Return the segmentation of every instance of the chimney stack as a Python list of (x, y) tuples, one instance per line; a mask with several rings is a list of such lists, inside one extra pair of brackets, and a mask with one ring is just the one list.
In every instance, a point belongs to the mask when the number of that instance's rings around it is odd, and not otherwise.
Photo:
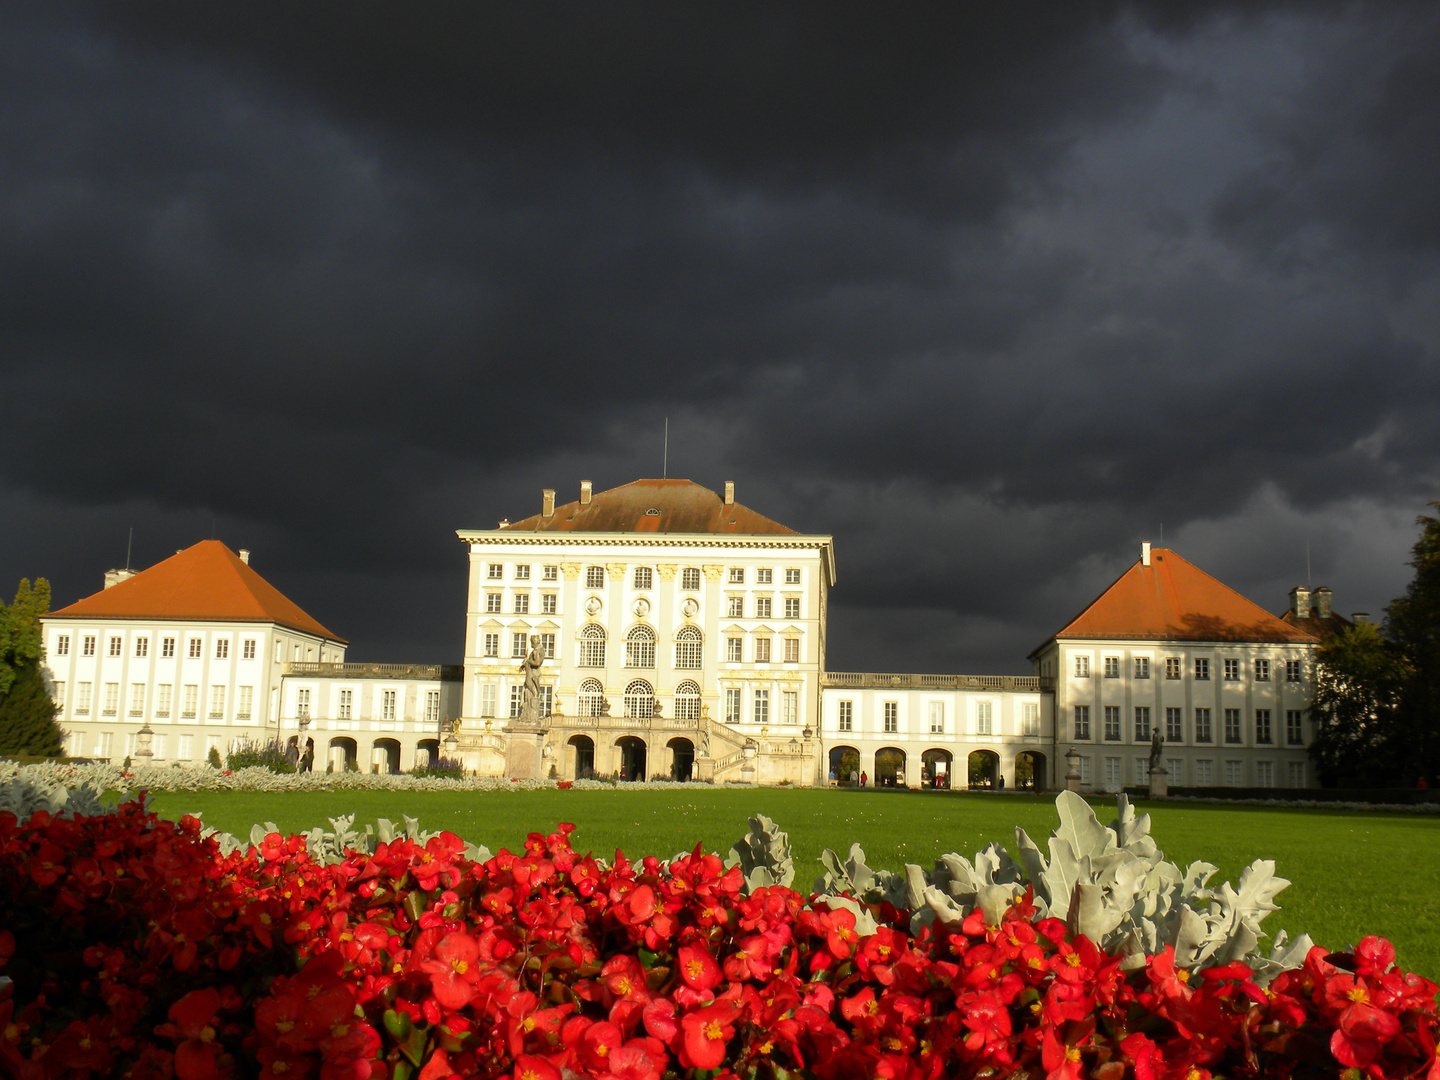
[(1374, 622), (1369, 612), (1354, 612), (1351, 617), (1353, 623), (1357, 624)]
[(108, 589), (122, 581), (134, 576), (135, 571), (128, 569), (116, 569), (107, 571), (104, 575), (104, 588)]
[(542, 489), (542, 512), (541, 517), (548, 520), (554, 516), (555, 502), (555, 489)]
[(1151, 546), (1149, 542), (1142, 542), (1141, 549), (1141, 565), (1145, 567), (1149, 567), (1151, 563)]
[(591, 505), (592, 499), (592, 482), (587, 480), (581, 482), (580, 489), (580, 503), (583, 507)]
[(1313, 596), (1314, 600), (1314, 613), (1316, 618), (1328, 619), (1331, 615), (1331, 591), (1328, 587), (1322, 586), (1314, 590)]
[(732, 507), (735, 503), (735, 485), (733, 481), (726, 481), (724, 487), (724, 505)]
[(1310, 601), (1310, 590), (1302, 586), (1297, 586), (1290, 591), (1291, 608), (1297, 619), (1309, 619), (1311, 610)]
[(238, 555), (243, 564), (249, 565), (251, 553), (249, 549), (240, 548), (238, 552)]

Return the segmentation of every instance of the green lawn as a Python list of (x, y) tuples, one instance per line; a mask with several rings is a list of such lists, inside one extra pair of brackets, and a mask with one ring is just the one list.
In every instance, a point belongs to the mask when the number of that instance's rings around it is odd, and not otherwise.
[[(447, 829), (475, 843), (518, 849), (529, 831), (548, 831), (561, 821), (576, 823), (574, 847), (607, 856), (618, 848), (633, 858), (651, 854), (667, 857), (697, 844), (724, 853), (746, 831), (748, 815), (764, 812), (790, 834), (799, 888), (808, 888), (820, 871), (818, 855), (828, 845), (844, 855), (852, 841), (861, 843), (872, 865), (898, 869), (903, 861), (929, 866), (935, 855), (954, 850), (968, 857), (995, 840), (1014, 850), (1014, 825), (1022, 825), (1041, 846), (1057, 822), (1052, 799), (1017, 795), (776, 789), (641, 791), (618, 789), (605, 791), (338, 793), (157, 793), (151, 806), (166, 817), (200, 811), (206, 823), (244, 838), (253, 822), (274, 821), (287, 833), (323, 824), (328, 817), (354, 813), (358, 824), (410, 814), (426, 829)], [(1139, 805), (1152, 817), (1152, 834), (1169, 859), (1182, 867), (1200, 858), (1220, 867), (1215, 880), (1237, 882), (1241, 869), (1257, 858), (1275, 859), (1278, 873), (1294, 883), (1278, 897), (1282, 909), (1265, 920), (1267, 931), (1309, 932), (1318, 943), (1341, 950), (1371, 932), (1394, 941), (1402, 965), (1433, 978), (1440, 977), (1440, 925), (1415, 915), (1433, 910), (1440, 891), (1440, 818), (1337, 810), (1233, 808), (1217, 804)], [(1103, 822), (1113, 817), (1113, 803), (1096, 808)]]

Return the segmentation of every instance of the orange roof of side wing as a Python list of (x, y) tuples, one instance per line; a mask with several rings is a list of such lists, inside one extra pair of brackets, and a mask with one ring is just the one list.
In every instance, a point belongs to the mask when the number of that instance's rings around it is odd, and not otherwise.
[(221, 542), (208, 539), (183, 550), (173, 556), (110, 587), (49, 614), (50, 618), (60, 617), (186, 621), (270, 622), (341, 644), (348, 642), (331, 632), (276, 589)]

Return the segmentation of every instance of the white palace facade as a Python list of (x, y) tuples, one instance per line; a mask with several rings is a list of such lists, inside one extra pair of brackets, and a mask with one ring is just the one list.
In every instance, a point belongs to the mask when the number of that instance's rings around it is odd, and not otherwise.
[[(855, 782), (904, 786), (1057, 787), (1072, 769), (1086, 788), (1111, 790), (1145, 783), (1152, 735), (1160, 732), (1170, 787), (1304, 787), (1314, 783), (1307, 756), (1313, 654), (1322, 637), (1346, 622), (1330, 613), (1328, 590), (1292, 592), (1291, 609), (1277, 618), (1170, 551), (1144, 546), (1139, 559), (1089, 606), (1032, 652), (1030, 676), (830, 672), (826, 664), (827, 604), (837, 575), (832, 537), (799, 533), (736, 502), (733, 483), (718, 493), (688, 480), (641, 480), (599, 493), (584, 482), (576, 500), (557, 505), (554, 490), (544, 490), (537, 515), (491, 529), (458, 531), (469, 562), (463, 661), (454, 665), (346, 663), (346, 645), (249, 567), (249, 555), (206, 540), (140, 573), (111, 572), (102, 591), (43, 617), (47, 664), (71, 755), (195, 766), (244, 742), (315, 740), (316, 768), (405, 771), (447, 755), (477, 774), (572, 778), (589, 775), (811, 785)], [(522, 660), (539, 648), (537, 722), (522, 722)]]

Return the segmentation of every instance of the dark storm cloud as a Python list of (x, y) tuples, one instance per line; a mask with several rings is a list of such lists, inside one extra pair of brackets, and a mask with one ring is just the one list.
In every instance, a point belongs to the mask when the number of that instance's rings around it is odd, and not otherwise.
[(1159, 530), (1190, 559), (1273, 609), (1302, 573), (1307, 540), (1342, 606), (1378, 608), (1403, 586), (1411, 518), (1439, 486), (1440, 275), (1436, 267), (1440, 17), (1416, 4), (1087, 3), (1031, 9), (618, 5), (70, 3), (0, 10), (0, 355), (9, 443), (38, 449), (0, 479), (0, 512), (23, 525), (0, 541), (0, 571), (53, 577), (60, 603), (88, 593), (134, 524), (143, 566), (207, 534), (255, 549), (258, 568), (368, 658), (457, 659), (464, 565), (453, 531), (533, 513), (541, 487), (611, 486), (660, 471), (662, 423), (670, 417), (670, 472), (713, 486), (736, 478), (743, 502), (798, 529), (835, 534), (841, 570), (830, 643), (833, 667), (1007, 670), (1109, 582)]

